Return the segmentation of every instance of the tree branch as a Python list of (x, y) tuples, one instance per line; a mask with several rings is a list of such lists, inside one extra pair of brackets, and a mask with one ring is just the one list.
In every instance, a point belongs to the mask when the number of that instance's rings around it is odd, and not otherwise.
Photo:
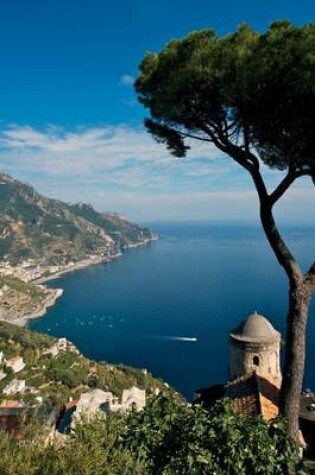
[(260, 202), (260, 216), (263, 229), (270, 245), (279, 263), (284, 269), (289, 279), (297, 278), (299, 279), (303, 277), (302, 271), (280, 234), (278, 230), (273, 216), (272, 209), (274, 203), (268, 194), (265, 183), (259, 169), (259, 159), (250, 151), (243, 150), (233, 144), (222, 135), (219, 137), (225, 152), (229, 154), (234, 160), (249, 172), (253, 180)]
[(270, 199), (273, 206), (279, 199), (280, 199), (287, 190), (297, 178), (308, 175), (309, 173), (308, 171), (304, 170), (293, 171), (289, 170), (287, 174), (284, 178), (270, 195)]
[[(268, 241), (279, 263), (283, 268), (290, 280), (303, 278), (303, 274), (297, 262), (279, 233), (273, 216), (272, 209), (275, 203), (285, 192), (297, 177), (309, 174), (306, 170), (290, 171), (274, 191), (271, 195), (269, 195), (263, 178), (260, 172), (259, 161), (257, 157), (248, 149), (242, 149), (230, 141), (222, 129), (217, 124), (215, 128), (200, 121), (195, 125), (210, 137), (210, 141), (214, 143), (219, 149), (230, 156), (235, 161), (249, 172), (253, 180), (259, 198), (260, 206), (260, 215), (262, 226)], [(315, 262), (307, 276), (311, 283), (311, 285), (315, 285)]]
[(259, 170), (259, 161), (257, 157), (249, 150), (244, 150), (239, 147), (228, 140), (224, 136), (220, 135), (220, 139), (225, 146), (225, 150), (231, 157), (233, 159), (244, 168), (249, 171), (253, 179), (258, 192), (265, 199), (268, 195), (267, 190)]
[(199, 141), (212, 142), (212, 140), (204, 137), (198, 136), (196, 136), (192, 134), (187, 133), (177, 130), (178, 133), (184, 138), (189, 138), (194, 139)]
[(290, 251), (290, 250), (282, 238), (277, 228), (272, 211), (272, 204), (268, 196), (267, 199), (260, 199), (260, 215), (261, 221), (266, 237), (279, 263), (285, 271), (290, 281), (303, 278), (303, 274), (296, 260)]

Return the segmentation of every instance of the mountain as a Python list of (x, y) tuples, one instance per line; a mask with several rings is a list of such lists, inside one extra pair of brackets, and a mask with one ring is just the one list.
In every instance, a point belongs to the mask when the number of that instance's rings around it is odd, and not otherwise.
[(30, 185), (19, 181), (6, 174), (0, 173), (0, 259), (16, 265), (27, 259), (32, 259), (51, 265), (62, 265), (87, 258), (92, 255), (101, 256), (109, 258), (126, 248), (144, 243), (154, 238), (149, 228), (142, 228), (120, 216), (112, 213), (98, 213), (90, 204), (69, 204), (58, 200), (45, 197), (40, 194)]

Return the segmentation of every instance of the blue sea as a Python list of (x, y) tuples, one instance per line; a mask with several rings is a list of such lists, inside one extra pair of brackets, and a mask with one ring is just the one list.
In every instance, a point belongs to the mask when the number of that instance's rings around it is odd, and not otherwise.
[[(228, 375), (229, 333), (242, 319), (255, 311), (266, 316), (284, 337), (287, 306), (288, 284), (283, 271), (277, 263), (260, 229), (254, 226), (201, 223), (156, 223), (149, 226), (160, 235), (159, 241), (126, 252), (122, 257), (107, 264), (100, 264), (71, 273), (49, 282), (49, 286), (64, 288), (64, 294), (44, 317), (30, 322), (29, 328), (59, 337), (65, 336), (76, 344), (83, 354), (94, 360), (125, 364), (141, 368), (147, 368), (154, 376), (162, 378), (190, 400), (196, 388), (227, 381)], [(283, 227), (282, 231), (287, 242), (305, 270), (315, 258), (315, 228), (299, 227)], [(315, 390), (315, 305), (313, 300), (308, 330), (307, 359), (304, 385)]]

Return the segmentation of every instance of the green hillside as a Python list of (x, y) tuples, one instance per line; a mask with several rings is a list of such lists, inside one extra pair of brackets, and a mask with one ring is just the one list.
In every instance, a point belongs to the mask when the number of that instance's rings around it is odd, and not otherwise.
[[(28, 404), (34, 404), (38, 396), (42, 397), (44, 402), (48, 403), (55, 407), (60, 407), (68, 401), (69, 397), (78, 398), (80, 394), (91, 389), (99, 388), (111, 392), (117, 396), (121, 396), (122, 390), (135, 385), (141, 389), (145, 389), (148, 395), (153, 394), (158, 389), (165, 394), (174, 394), (174, 392), (161, 381), (154, 378), (149, 372), (121, 365), (114, 365), (105, 363), (97, 363), (86, 358), (69, 342), (66, 350), (62, 349), (56, 355), (50, 352), (51, 348), (57, 345), (58, 341), (50, 336), (30, 331), (20, 327), (4, 322), (0, 322), (0, 352), (2, 351), (6, 359), (16, 355), (22, 356), (26, 367), (16, 375), (5, 367), (4, 361), (0, 362), (0, 371), (7, 373), (6, 377), (0, 381), (0, 402), (8, 397), (1, 391), (15, 378), (25, 381), (27, 387), (32, 388), (29, 392), (23, 394), (23, 401)], [(20, 393), (10, 395), (10, 399), (21, 399)]]
[(110, 257), (127, 247), (144, 242), (152, 237), (151, 231), (129, 222), (117, 215), (109, 213), (100, 213), (94, 210), (92, 206), (87, 204), (68, 204), (58, 200), (47, 198), (41, 195), (31, 186), (14, 179), (7, 174), (0, 174), (0, 260), (6, 260), (15, 265), (26, 259), (44, 260), (46, 264), (55, 265), (65, 264), (71, 261), (77, 261), (85, 258), (90, 255), (98, 255), (106, 257)]
[(35, 316), (40, 316), (45, 312), (45, 308), (53, 304), (60, 293), (60, 291), (39, 285), (24, 282), (24, 281), (15, 277), (0, 275), (0, 319), (14, 323), (20, 322), (21, 324), (24, 317)]

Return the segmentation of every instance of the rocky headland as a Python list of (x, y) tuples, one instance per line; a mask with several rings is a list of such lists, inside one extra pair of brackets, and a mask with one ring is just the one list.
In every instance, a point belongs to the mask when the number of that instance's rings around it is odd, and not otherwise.
[(41, 284), (67, 273), (92, 265), (107, 262), (120, 256), (128, 249), (146, 244), (158, 238), (149, 228), (144, 228), (115, 213), (100, 213), (87, 203), (71, 204), (42, 196), (30, 185), (21, 182), (0, 172), (0, 319), (24, 326), (29, 318), (36, 318), (45, 314), (47, 308), (55, 303), (56, 299), (62, 295), (62, 289), (51, 289)]

